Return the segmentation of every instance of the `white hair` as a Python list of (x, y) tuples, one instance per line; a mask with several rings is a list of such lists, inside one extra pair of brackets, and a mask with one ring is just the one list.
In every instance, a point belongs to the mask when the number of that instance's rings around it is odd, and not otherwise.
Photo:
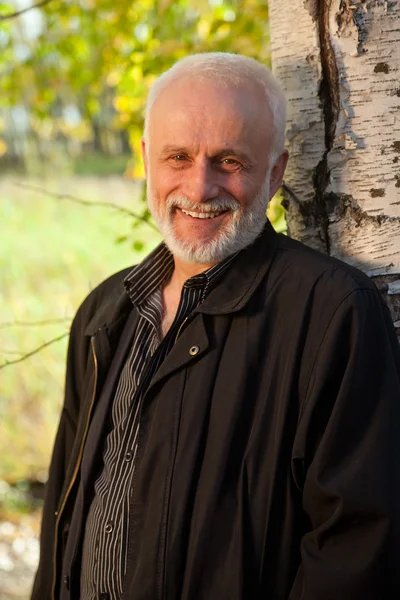
[(149, 125), (152, 107), (161, 93), (170, 83), (184, 76), (194, 76), (197, 80), (201, 79), (235, 87), (240, 87), (250, 82), (259, 84), (264, 91), (267, 111), (272, 115), (272, 138), (270, 164), (273, 165), (284, 149), (286, 118), (286, 99), (285, 94), (277, 79), (267, 67), (252, 58), (237, 54), (221, 52), (210, 52), (190, 55), (178, 61), (158, 78), (150, 89), (145, 110), (144, 137), (148, 146), (149, 140)]

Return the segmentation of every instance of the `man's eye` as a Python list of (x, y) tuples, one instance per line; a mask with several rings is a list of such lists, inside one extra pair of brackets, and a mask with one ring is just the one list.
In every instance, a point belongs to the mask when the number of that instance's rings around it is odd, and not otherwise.
[(183, 155), (175, 155), (171, 157), (173, 161), (180, 162), (186, 159), (187, 158)]
[(233, 158), (225, 158), (221, 161), (222, 165), (229, 166), (239, 166), (239, 161)]

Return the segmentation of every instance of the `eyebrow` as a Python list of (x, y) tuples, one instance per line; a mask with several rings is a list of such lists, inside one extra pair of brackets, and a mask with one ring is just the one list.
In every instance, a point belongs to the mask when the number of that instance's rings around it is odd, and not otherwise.
[(183, 147), (179, 147), (171, 145), (166, 145), (168, 146), (164, 146), (161, 151), (161, 154), (176, 153), (189, 153), (188, 149)]

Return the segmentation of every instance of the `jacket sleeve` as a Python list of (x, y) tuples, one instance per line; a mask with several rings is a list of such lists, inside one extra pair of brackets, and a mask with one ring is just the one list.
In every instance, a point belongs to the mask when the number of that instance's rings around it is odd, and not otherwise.
[(293, 470), (303, 494), (303, 507), (310, 529), (301, 540), (301, 564), (289, 598), (295, 600), (392, 600), (400, 597), (400, 350), (388, 310), (376, 289), (352, 291), (341, 303), (333, 315), (323, 336), (306, 392), (294, 445)]
[(40, 543), (40, 558), (32, 593), (32, 600), (47, 600), (50, 596), (52, 584), (54, 538), (55, 534), (56, 512), (64, 482), (72, 448), (74, 444), (81, 401), (82, 384), (87, 360), (88, 348), (83, 335), (82, 307), (78, 312), (72, 324), (67, 355), (67, 365), (64, 402), (54, 445), (44, 503)]

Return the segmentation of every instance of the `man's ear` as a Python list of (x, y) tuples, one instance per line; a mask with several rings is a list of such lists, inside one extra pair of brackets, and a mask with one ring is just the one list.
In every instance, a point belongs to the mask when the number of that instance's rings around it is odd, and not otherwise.
[(147, 153), (146, 142), (143, 136), (141, 139), (141, 151), (144, 168), (146, 176), (147, 177), (148, 172)]
[(270, 179), (270, 200), (274, 196), (279, 189), (281, 187), (289, 156), (289, 152), (285, 149), (276, 161), (272, 169)]

